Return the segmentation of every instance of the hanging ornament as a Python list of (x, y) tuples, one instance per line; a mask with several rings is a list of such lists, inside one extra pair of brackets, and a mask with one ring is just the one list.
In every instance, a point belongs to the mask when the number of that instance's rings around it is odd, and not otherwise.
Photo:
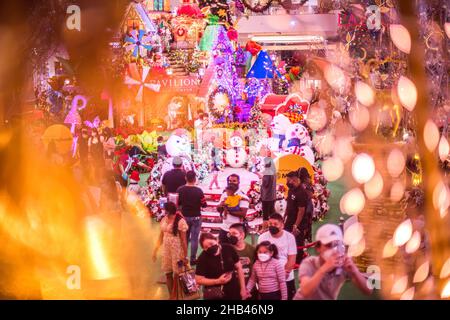
[(390, 34), (391, 38), (395, 46), (401, 51), (407, 54), (409, 54), (411, 49), (411, 39), (410, 35), (408, 31), (403, 25), (397, 24), (392, 24), (389, 26)]

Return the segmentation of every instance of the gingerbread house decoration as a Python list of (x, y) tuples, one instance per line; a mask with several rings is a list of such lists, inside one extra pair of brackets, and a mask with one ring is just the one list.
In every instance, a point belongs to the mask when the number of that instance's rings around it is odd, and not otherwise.
[(194, 48), (200, 40), (203, 31), (205, 26), (204, 18), (203, 14), (197, 4), (190, 0), (183, 0), (183, 2), (177, 10), (177, 15), (172, 19), (173, 33), (177, 49), (178, 48)]

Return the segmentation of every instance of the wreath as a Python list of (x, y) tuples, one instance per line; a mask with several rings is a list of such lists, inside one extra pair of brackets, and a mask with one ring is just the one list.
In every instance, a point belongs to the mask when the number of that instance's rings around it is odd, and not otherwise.
[(232, 100), (230, 98), (230, 94), (227, 89), (221, 86), (219, 86), (210, 94), (208, 102), (208, 107), (210, 111), (210, 114), (216, 119), (218, 119), (222, 117), (227, 106), (219, 107), (215, 104), (215, 100), (218, 95), (227, 95), (228, 101)]
[(298, 0), (299, 2), (294, 4), (292, 0), (279, 0), (280, 3), (283, 8), (287, 10), (294, 10), (298, 9), (304, 5), (308, 0)]
[(182, 27), (178, 27), (176, 32), (179, 37), (181, 37), (185, 35), (186, 33), (186, 29)]
[(257, 0), (257, 2), (254, 6), (252, 3), (254, 1), (250, 0), (244, 0), (242, 1), (244, 5), (244, 6), (253, 12), (260, 13), (268, 9), (272, 3), (273, 0)]

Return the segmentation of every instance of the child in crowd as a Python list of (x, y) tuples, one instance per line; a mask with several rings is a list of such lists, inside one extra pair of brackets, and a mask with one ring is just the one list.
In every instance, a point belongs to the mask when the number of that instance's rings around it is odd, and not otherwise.
[(260, 300), (287, 300), (286, 274), (283, 263), (278, 260), (278, 250), (276, 246), (268, 241), (262, 241), (256, 248), (256, 260), (253, 266), (250, 278), (247, 284), (247, 291), (250, 292), (256, 284), (258, 285)]
[(239, 204), (242, 198), (243, 197), (235, 193), (239, 190), (237, 186), (233, 184), (229, 184), (225, 189), (227, 196), (225, 199), (220, 205), (222, 207), (227, 210), (224, 210), (223, 217), (226, 218), (227, 211), (228, 212), (236, 212), (241, 210)]

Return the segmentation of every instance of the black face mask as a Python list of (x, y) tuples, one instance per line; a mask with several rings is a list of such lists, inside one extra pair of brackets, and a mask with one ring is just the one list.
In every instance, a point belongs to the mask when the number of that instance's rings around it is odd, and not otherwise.
[(214, 255), (218, 252), (219, 248), (220, 247), (216, 244), (217, 245), (214, 245), (208, 248), (206, 251), (208, 254), (213, 256)]
[(269, 226), (269, 232), (273, 235), (275, 235), (279, 233), (280, 229), (277, 227), (273, 226)]
[(232, 235), (229, 235), (228, 238), (230, 244), (232, 245), (236, 245), (238, 242), (239, 241), (237, 237)]

